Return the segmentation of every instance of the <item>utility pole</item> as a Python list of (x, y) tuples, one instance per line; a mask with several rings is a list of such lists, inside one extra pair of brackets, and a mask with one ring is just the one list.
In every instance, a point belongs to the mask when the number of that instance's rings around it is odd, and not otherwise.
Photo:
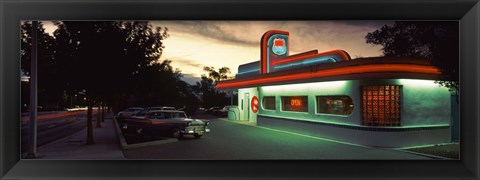
[(36, 158), (37, 134), (37, 127), (36, 123), (37, 115), (37, 47), (37, 39), (38, 21), (32, 21), (31, 38), (32, 45), (31, 50), (31, 60), (30, 83), (30, 114), (29, 129), (28, 151), (27, 158)]

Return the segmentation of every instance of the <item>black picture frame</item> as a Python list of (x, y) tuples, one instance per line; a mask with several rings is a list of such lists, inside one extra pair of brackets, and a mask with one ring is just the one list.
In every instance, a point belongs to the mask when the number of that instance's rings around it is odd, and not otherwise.
[[(333, 1), (293, 0), (285, 1), (263, 0), (181, 0), (177, 1), (167, 0), (160, 1), (146, 0), (84, 0), (0, 0), (0, 37), (1, 41), (0, 82), (0, 178), (5, 179), (117, 179), (145, 179), (149, 178), (162, 179), (261, 179), (304, 179), (313, 178), (346, 179), (474, 179), (480, 178), (479, 143), (479, 83), (480, 5), (479, 0), (401, 0), (385, 1), (377, 0), (362, 1), (341, 0)], [(442, 161), (378, 160), (343, 160), (253, 161), (245, 160), (207, 161), (157, 160), (38, 160), (20, 159), (20, 120), (20, 20), (51, 20), (59, 20), (458, 20), (460, 24), (460, 39), (461, 119), (461, 160)]]

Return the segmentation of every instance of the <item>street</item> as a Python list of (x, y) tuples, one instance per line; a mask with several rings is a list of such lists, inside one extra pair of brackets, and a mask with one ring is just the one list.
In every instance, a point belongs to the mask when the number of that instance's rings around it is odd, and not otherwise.
[(229, 121), (223, 118), (209, 118), (210, 122), (211, 131), (198, 140), (186, 135), (184, 140), (165, 143), (161, 143), (162, 140), (158, 140), (158, 145), (152, 145), (124, 150), (125, 157), (129, 159), (188, 159), (223, 160), (259, 160), (263, 159), (267, 160), (282, 159), (340, 159), (344, 160), (355, 159), (375, 159), (379, 160), (388, 159), (429, 159), (425, 157), (394, 150), (373, 148), (340, 143), (312, 137), (305, 136), (259, 127), (247, 125)]
[[(54, 141), (71, 135), (85, 128), (86, 126), (87, 111), (77, 111), (73, 112), (61, 111), (56, 111), (58, 112), (40, 113), (37, 116), (37, 147), (47, 144)], [(21, 148), (22, 152), (25, 152), (27, 147), (26, 145), (28, 141), (28, 128), (29, 116), (22, 116), (21, 127), (21, 136), (22, 144)], [(96, 121), (96, 116), (93, 116), (93, 121)], [(96, 110), (93, 110), (93, 114), (96, 114)]]

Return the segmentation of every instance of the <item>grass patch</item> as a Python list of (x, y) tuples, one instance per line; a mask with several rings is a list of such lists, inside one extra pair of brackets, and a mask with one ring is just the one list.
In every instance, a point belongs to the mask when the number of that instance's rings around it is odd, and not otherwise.
[(425, 147), (411, 148), (407, 149), (403, 149), (403, 150), (415, 152), (420, 153), (437, 156), (444, 157), (452, 159), (459, 159), (459, 154), (460, 148), (459, 144), (444, 144), (440, 145), (436, 145)]

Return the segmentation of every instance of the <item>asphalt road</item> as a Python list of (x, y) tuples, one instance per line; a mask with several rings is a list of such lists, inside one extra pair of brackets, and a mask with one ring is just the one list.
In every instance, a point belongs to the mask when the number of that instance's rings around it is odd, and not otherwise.
[[(86, 111), (68, 112), (64, 111), (48, 114), (39, 114), (37, 117), (37, 147), (44, 145), (62, 138), (67, 137), (85, 128), (87, 123), (86, 124), (87, 115)], [(21, 126), (21, 151), (25, 153), (27, 149), (28, 137), (28, 122), (29, 116), (23, 116)], [(93, 116), (94, 123), (96, 119), (96, 116)], [(96, 110), (94, 110), (94, 114), (96, 114)]]
[(156, 144), (124, 150), (125, 157), (131, 159), (194, 159), (223, 160), (260, 160), (264, 159), (268, 160), (283, 159), (315, 159), (319, 160), (328, 159), (378, 159), (382, 160), (387, 159), (428, 159), (428, 158), (399, 151), (387, 149), (382, 149), (358, 146), (329, 141), (318, 138), (315, 138), (247, 125), (215, 118), (209, 119), (212, 132), (206, 134), (200, 139), (195, 139), (192, 137), (186, 136), (184, 140), (167, 143), (163, 143), (159, 139), (157, 146)]

